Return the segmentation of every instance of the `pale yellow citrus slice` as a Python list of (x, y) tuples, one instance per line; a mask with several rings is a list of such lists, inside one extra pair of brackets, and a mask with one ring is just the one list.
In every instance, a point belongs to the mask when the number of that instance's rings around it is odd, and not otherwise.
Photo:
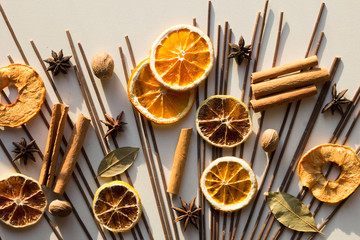
[(165, 86), (171, 89), (181, 91), (188, 90), (200, 84), (209, 74), (213, 66), (214, 58), (214, 53), (212, 44), (208, 36), (198, 28), (190, 25), (181, 24), (173, 26), (164, 31), (152, 45), (150, 53), (150, 66), (156, 79)]
[(213, 207), (215, 209), (227, 212), (230, 212), (238, 210), (248, 205), (253, 198), (254, 198), (257, 191), (257, 184), (256, 177), (248, 163), (242, 159), (230, 156), (222, 157), (215, 160), (204, 170), (200, 181), (201, 189), (205, 197)]
[(45, 210), (47, 205), (47, 199), (39, 183), (35, 180), (27, 176), (20, 174), (12, 174), (0, 180), (0, 220), (6, 224), (16, 228), (23, 228), (34, 224), (39, 221)]
[(128, 97), (133, 106), (145, 117), (151, 121), (160, 124), (168, 124), (176, 122), (188, 114), (194, 103), (196, 93), (194, 89), (179, 92), (167, 88), (160, 84), (154, 76), (150, 68), (148, 59), (144, 59), (135, 69), (132, 74), (128, 83)]
[(196, 127), (199, 135), (209, 143), (218, 147), (229, 148), (237, 146), (246, 140), (252, 131), (252, 123), (250, 113), (248, 109), (244, 103), (231, 96), (225, 95), (215, 95), (205, 100), (199, 107), (196, 113)]
[[(298, 166), (298, 173), (301, 184), (309, 188), (315, 198), (321, 201), (329, 203), (336, 203), (342, 201), (354, 192), (360, 184), (360, 159), (352, 149), (346, 146), (331, 144), (323, 144), (315, 147), (308, 151), (300, 160)], [(334, 181), (327, 180), (322, 171), (323, 166), (329, 162), (331, 162), (338, 165), (341, 169), (340, 176)]]
[(135, 226), (141, 217), (142, 209), (140, 198), (137, 191), (132, 187), (128, 184), (122, 181), (112, 181), (104, 184), (96, 191), (93, 202), (93, 209), (94, 215), (96, 219), (102, 226), (110, 231), (115, 232), (123, 232), (129, 230)]

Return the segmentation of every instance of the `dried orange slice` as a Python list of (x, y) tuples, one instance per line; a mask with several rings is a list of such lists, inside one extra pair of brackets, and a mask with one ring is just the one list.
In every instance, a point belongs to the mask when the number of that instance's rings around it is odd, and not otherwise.
[[(329, 203), (336, 203), (341, 201), (346, 198), (356, 190), (360, 183), (360, 159), (352, 149), (346, 146), (331, 144), (323, 144), (315, 147), (308, 151), (300, 160), (298, 166), (298, 173), (301, 184), (309, 188), (315, 198), (321, 201)], [(323, 166), (328, 162), (332, 162), (338, 165), (341, 169), (341, 175), (334, 181), (330, 181), (323, 175), (322, 170)]]
[(0, 126), (13, 127), (18, 127), (32, 119), (40, 110), (45, 98), (45, 86), (39, 74), (34, 69), (27, 65), (17, 64), (13, 64), (0, 68), (0, 91), (6, 87), (16, 87), (19, 93), (17, 99), (12, 104), (8, 105), (0, 104)]
[(212, 44), (208, 36), (199, 29), (193, 26), (183, 24), (171, 27), (164, 31), (153, 44), (150, 53), (150, 66), (157, 80), (165, 86), (174, 90), (182, 91), (191, 89), (200, 84), (208, 75), (213, 67), (214, 57), (214, 53)]
[(0, 180), (0, 220), (6, 224), (16, 228), (23, 228), (34, 224), (39, 221), (45, 210), (47, 205), (47, 199), (41, 187), (37, 181), (27, 176), (20, 174), (12, 174)]
[(257, 191), (257, 183), (255, 175), (247, 162), (242, 159), (230, 156), (215, 159), (204, 171), (201, 178), (200, 183), (202, 191), (205, 197), (215, 209), (228, 212), (236, 211), (248, 205), (253, 198), (254, 198)]
[(246, 140), (251, 133), (252, 129), (252, 123), (249, 110), (244, 103), (231, 96), (223, 95), (215, 95), (205, 100), (198, 108), (196, 114), (196, 127), (199, 135), (209, 143), (218, 147), (229, 148), (237, 146)]
[(193, 89), (186, 91), (179, 92), (166, 88), (156, 80), (150, 68), (148, 59), (144, 59), (135, 69), (132, 74), (128, 83), (128, 97), (135, 108), (144, 116), (151, 121), (160, 124), (168, 124), (176, 122), (188, 114), (194, 103), (195, 99), (195, 90)]
[(123, 232), (129, 230), (135, 226), (139, 220), (142, 212), (142, 210), (140, 198), (136, 190), (128, 184), (124, 182), (120, 181), (114, 181), (107, 183), (103, 184), (97, 191), (94, 197), (93, 206), (93, 210), (95, 217), (103, 227), (113, 232)]

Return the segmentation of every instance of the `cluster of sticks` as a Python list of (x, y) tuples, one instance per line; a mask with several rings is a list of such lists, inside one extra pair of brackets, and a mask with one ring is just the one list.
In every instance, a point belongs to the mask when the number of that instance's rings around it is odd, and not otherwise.
[[(253, 95), (255, 99), (251, 100), (250, 103), (254, 111), (257, 112), (263, 111), (279, 105), (297, 101), (304, 98), (318, 94), (315, 84), (328, 81), (330, 76), (326, 68), (322, 67), (306, 71), (303, 70), (314, 67), (318, 64), (317, 56), (312, 56), (299, 61), (294, 62), (275, 67), (265, 70), (253, 73), (252, 76), (252, 82), (251, 86)], [(290, 74), (299, 71), (301, 72)]]

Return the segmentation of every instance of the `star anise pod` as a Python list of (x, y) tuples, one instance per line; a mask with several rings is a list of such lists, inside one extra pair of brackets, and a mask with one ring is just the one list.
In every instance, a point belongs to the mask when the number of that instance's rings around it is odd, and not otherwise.
[(33, 146), (35, 142), (35, 140), (32, 140), (28, 145), (24, 137), (23, 139), (22, 137), (20, 142), (13, 142), (14, 147), (15, 145), (15, 150), (11, 151), (17, 153), (18, 154), (14, 157), (12, 161), (14, 161), (18, 159), (21, 160), (23, 160), (25, 165), (27, 164), (27, 160), (29, 159), (35, 162), (35, 159), (32, 153), (35, 152), (39, 152), (39, 150)]
[(114, 137), (116, 137), (117, 133), (123, 131), (123, 126), (127, 123), (120, 121), (124, 113), (123, 111), (117, 116), (116, 121), (112, 117), (107, 114), (105, 114), (106, 120), (99, 120), (102, 122), (107, 126), (108, 126), (108, 130), (104, 137), (105, 138), (109, 135), (111, 134)]
[(344, 96), (348, 90), (348, 89), (343, 90), (338, 94), (337, 95), (336, 84), (334, 84), (332, 90), (332, 98), (331, 102), (327, 103), (323, 109), (322, 110), (322, 114), (330, 109), (331, 109), (333, 115), (336, 110), (338, 110), (343, 116), (344, 112), (341, 105), (344, 104), (348, 104), (352, 102), (352, 101), (345, 98)]
[(58, 74), (60, 71), (65, 74), (67, 73), (67, 68), (71, 68), (70, 59), (73, 56), (63, 56), (63, 53), (62, 49), (61, 49), (58, 54), (56, 52), (52, 51), (52, 58), (45, 59), (44, 62), (49, 63), (47, 70), (52, 72), (54, 76)]
[(240, 38), (238, 45), (231, 43), (229, 43), (230, 48), (231, 46), (232, 51), (228, 56), (228, 58), (235, 58), (236, 61), (238, 65), (241, 65), (242, 62), (245, 58), (249, 60), (251, 59), (251, 53), (252, 49), (251, 45), (246, 45), (245, 47), (245, 41), (243, 37), (241, 35)]
[(182, 208), (173, 207), (171, 208), (175, 210), (178, 212), (179, 216), (173, 222), (184, 221), (184, 231), (186, 231), (186, 229), (190, 221), (198, 230), (197, 220), (199, 219), (198, 213), (201, 209), (202, 208), (198, 208), (194, 205), (196, 197), (193, 198), (189, 205), (180, 197), (181, 205), (182, 203)]

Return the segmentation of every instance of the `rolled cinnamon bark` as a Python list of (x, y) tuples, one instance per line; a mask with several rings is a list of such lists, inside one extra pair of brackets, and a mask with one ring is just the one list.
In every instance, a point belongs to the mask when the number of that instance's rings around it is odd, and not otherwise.
[(41, 185), (45, 185), (50, 188), (52, 186), (58, 158), (60, 150), (61, 142), (63, 135), (66, 119), (68, 111), (69, 106), (62, 104), (58, 103), (53, 106), (52, 113), (49, 130), (47, 142), (44, 155), (43, 162), (40, 175), (39, 182)]
[(317, 90), (315, 85), (311, 85), (309, 86), (303, 87), (301, 88), (286, 92), (262, 98), (258, 100), (251, 100), (250, 103), (255, 113), (256, 112), (260, 112), (280, 105), (288, 103), (297, 101), (304, 98), (312, 96), (317, 94)]
[(315, 69), (299, 73), (283, 77), (277, 78), (267, 81), (251, 85), (254, 97), (258, 99), (264, 96), (270, 95), (274, 93), (278, 93), (287, 90), (295, 89), (296, 88), (313, 84), (321, 82), (325, 82), (329, 80), (330, 76), (326, 68), (318, 68)]
[(315, 66), (318, 64), (318, 60), (316, 55), (304, 59), (275, 67), (265, 70), (253, 73), (252, 73), (251, 77), (252, 79), (252, 83), (257, 83), (267, 79), (275, 78), (275, 77), (302, 70)]
[(54, 192), (59, 194), (63, 194), (72, 174), (79, 156), (82, 146), (86, 136), (86, 134), (90, 124), (90, 119), (81, 114), (80, 114), (75, 125), (71, 136), (67, 146), (66, 152), (65, 152), (61, 168), (57, 178), (56, 184), (54, 188)]
[(192, 133), (192, 128), (187, 128), (181, 130), (178, 142), (175, 153), (174, 158), (171, 174), (169, 182), (167, 189), (167, 192), (177, 195), (179, 191), (184, 170), (186, 162), (189, 146)]

